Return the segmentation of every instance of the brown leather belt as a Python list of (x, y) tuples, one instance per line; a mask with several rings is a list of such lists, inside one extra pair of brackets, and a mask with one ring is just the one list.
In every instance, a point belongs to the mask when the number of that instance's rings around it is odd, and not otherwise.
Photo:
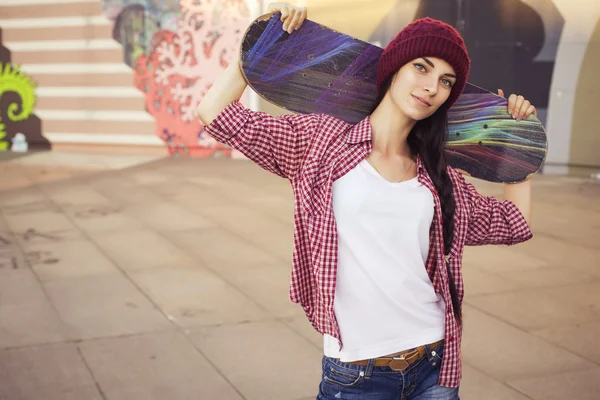
[[(397, 353), (389, 356), (376, 358), (373, 365), (378, 367), (385, 366), (389, 367), (393, 370), (402, 371), (412, 364), (422, 359), (427, 353), (425, 346), (424, 345), (416, 348), (410, 351)], [(344, 363), (363, 366), (368, 366), (369, 360), (358, 360), (360, 361), (346, 362)], [(435, 348), (445, 341), (441, 340), (440, 341), (427, 345), (431, 349)]]

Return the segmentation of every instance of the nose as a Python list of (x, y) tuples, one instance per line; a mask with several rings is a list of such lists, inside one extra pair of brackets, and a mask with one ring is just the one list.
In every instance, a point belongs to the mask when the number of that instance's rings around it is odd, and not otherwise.
[(427, 80), (429, 81), (425, 82), (423, 89), (428, 92), (431, 97), (432, 95), (432, 97), (436, 95), (438, 90), (437, 80)]

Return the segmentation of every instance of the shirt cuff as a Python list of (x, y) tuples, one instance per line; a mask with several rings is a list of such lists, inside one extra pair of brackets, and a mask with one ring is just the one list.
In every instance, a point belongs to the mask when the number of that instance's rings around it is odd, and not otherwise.
[(533, 234), (528, 224), (523, 215), (519, 209), (513, 202), (509, 200), (505, 200), (504, 202), (506, 209), (506, 219), (512, 233), (512, 238), (508, 245), (513, 245), (521, 243), (526, 241), (532, 238)]
[(229, 140), (237, 134), (245, 125), (249, 116), (248, 110), (237, 100), (235, 100), (219, 113), (219, 114), (209, 125), (205, 126), (205, 131), (216, 140), (222, 143), (229, 144)]

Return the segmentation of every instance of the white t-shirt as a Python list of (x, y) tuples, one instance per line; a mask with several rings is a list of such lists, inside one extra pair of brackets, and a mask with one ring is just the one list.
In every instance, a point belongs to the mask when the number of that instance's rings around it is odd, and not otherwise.
[(427, 187), (420, 184), (416, 178), (401, 183), (391, 183), (384, 178), (364, 159), (358, 166), (333, 183), (333, 205), (339, 238), (338, 252), (338, 264), (334, 308), (344, 345), (340, 353), (337, 339), (324, 334), (324, 352), (326, 356), (352, 361), (379, 357), (439, 340), (444, 337), (444, 315), (445, 305), (440, 293), (436, 294), (425, 268), (429, 247), (429, 234), (434, 212), (433, 196)]

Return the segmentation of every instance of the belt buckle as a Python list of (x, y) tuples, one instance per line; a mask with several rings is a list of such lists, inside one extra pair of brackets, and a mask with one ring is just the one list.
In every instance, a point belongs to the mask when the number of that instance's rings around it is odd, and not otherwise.
[(392, 361), (387, 365), (393, 370), (396, 371), (402, 371), (406, 369), (409, 365), (408, 361), (402, 356), (400, 357), (393, 357)]

